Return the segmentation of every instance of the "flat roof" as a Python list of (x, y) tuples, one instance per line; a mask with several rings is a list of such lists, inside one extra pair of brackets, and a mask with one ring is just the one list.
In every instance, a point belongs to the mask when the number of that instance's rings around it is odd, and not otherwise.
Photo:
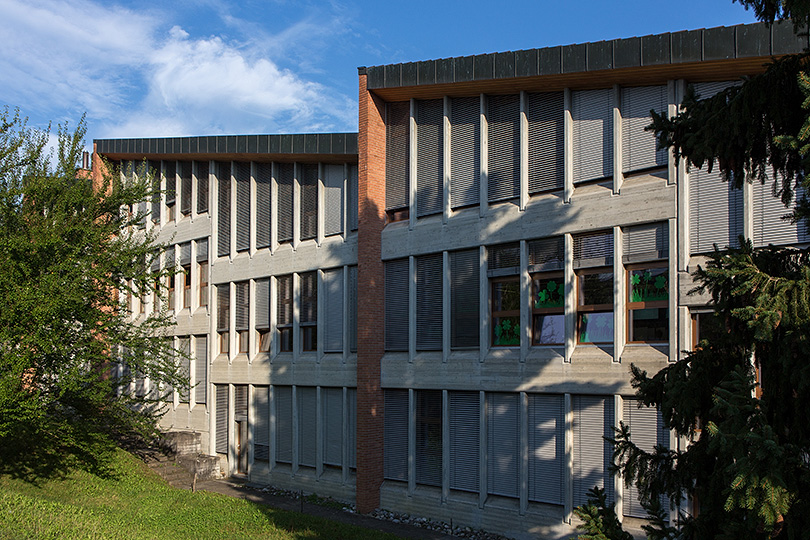
[(788, 21), (769, 26), (764, 23), (758, 23), (674, 32), (613, 40), (504, 52), (357, 68), (360, 74), (367, 74), (367, 89), (372, 90), (391, 88), (466, 83), (477, 81), (571, 74), (652, 66), (664, 67), (690, 63), (776, 56), (800, 52), (808, 47), (808, 36), (796, 36), (793, 32), (793, 23)]
[(147, 156), (156, 158), (169, 157), (176, 159), (199, 159), (203, 157), (216, 159), (262, 155), (266, 157), (280, 157), (288, 159), (307, 158), (313, 159), (343, 157), (343, 161), (358, 154), (358, 133), (289, 134), (193, 136), (191, 137), (104, 139), (94, 139), (95, 152), (114, 159), (139, 159)]

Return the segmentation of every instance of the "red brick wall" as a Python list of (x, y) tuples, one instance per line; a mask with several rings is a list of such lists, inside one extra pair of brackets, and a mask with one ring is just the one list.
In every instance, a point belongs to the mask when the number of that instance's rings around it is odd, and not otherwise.
[(358, 345), (357, 368), (357, 449), (356, 504), (359, 512), (366, 513), (378, 508), (380, 503), (380, 489), (383, 479), (383, 438), (384, 434), (383, 413), (383, 392), (381, 386), (381, 359), (384, 353), (384, 271), (381, 256), (381, 233), (385, 223), (385, 143), (384, 102), (366, 90), (367, 76), (363, 73), (359, 77), (359, 216), (358, 239)]

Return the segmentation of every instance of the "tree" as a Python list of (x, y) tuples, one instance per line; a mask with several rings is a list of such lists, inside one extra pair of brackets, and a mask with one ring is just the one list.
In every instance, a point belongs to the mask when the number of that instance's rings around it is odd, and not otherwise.
[[(715, 252), (694, 275), (699, 290), (710, 293), (715, 307), (716, 330), (685, 358), (651, 375), (632, 367), (632, 382), (642, 403), (660, 408), (665, 425), (690, 442), (683, 450), (658, 449), (646, 454), (633, 444), (625, 425), (616, 433), (614, 462), (626, 482), (634, 482), (653, 520), (645, 529), (649, 538), (802, 538), (810, 536), (810, 424), (810, 249), (769, 247), (757, 249), (741, 238), (741, 248)], [(688, 90), (681, 113), (674, 118), (653, 114), (653, 125), (661, 147), (673, 148), (676, 158), (684, 158), (690, 167), (719, 167), (724, 179), (738, 185), (755, 181), (772, 184), (773, 191), (788, 207), (797, 194), (810, 191), (810, 79), (808, 75), (808, 52), (775, 60), (764, 73), (704, 100)], [(783, 19), (792, 20), (798, 33), (810, 22), (810, 4), (796, 0), (737, 0), (767, 23)], [(623, 531), (604, 517), (605, 503), (596, 496), (576, 513), (585, 521), (584, 538), (624, 538)], [(674, 503), (690, 499), (697, 511), (692, 515), (682, 512), (677, 524), (666, 524), (656, 507), (664, 494)], [(790, 219), (810, 223), (810, 203), (805, 195), (799, 196)]]
[[(172, 349), (164, 337), (170, 320), (163, 314), (150, 315), (143, 324), (134, 324), (120, 294), (151, 294), (158, 275), (149, 269), (159, 247), (154, 237), (132, 226), (145, 217), (125, 211), (151, 195), (148, 177), (123, 183), (120, 174), (108, 163), (95, 182), (78, 165), (83, 150), (84, 120), (72, 132), (60, 125), (55, 155), (45, 152), (49, 134), (29, 128), (18, 112), (0, 111), (0, 464), (17, 475), (48, 470), (58, 472), (73, 464), (98, 468), (104, 464), (105, 451), (113, 446), (117, 437), (131, 433), (150, 434), (154, 429), (161, 395), (136, 396), (124, 391), (134, 376), (146, 377), (166, 390), (188, 384), (178, 371)], [(122, 353), (130, 370), (116, 369)]]

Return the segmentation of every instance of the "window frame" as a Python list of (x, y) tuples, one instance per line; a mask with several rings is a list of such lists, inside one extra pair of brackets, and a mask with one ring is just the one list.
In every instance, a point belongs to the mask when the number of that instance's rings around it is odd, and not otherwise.
[(209, 269), (209, 265), (208, 261), (198, 261), (199, 279), (198, 277), (199, 285), (199, 303), (200, 307), (204, 307), (208, 305)]
[[(531, 346), (563, 346), (565, 343), (565, 335), (563, 329), (563, 338), (561, 342), (547, 343), (539, 342), (535, 334), (536, 328), (535, 318), (550, 315), (557, 315), (562, 316), (564, 322), (565, 310), (565, 272), (561, 270), (556, 271), (534, 272), (530, 274), (531, 284), (530, 292), (531, 296), (530, 304), (531, 310)], [(535, 307), (535, 300), (537, 296), (537, 281), (544, 281), (554, 278), (560, 278), (561, 283), (560, 285), (561, 289), (562, 305), (558, 307)]]
[[(626, 335), (627, 343), (636, 344), (665, 344), (669, 342), (669, 327), (671, 314), (668, 312), (667, 317), (667, 338), (663, 340), (647, 341), (649, 340), (634, 340), (633, 337), (632, 311), (644, 309), (666, 309), (669, 311), (669, 263), (665, 260), (660, 260), (643, 263), (637, 263), (625, 265), (626, 292), (625, 305), (626, 323)], [(632, 286), (632, 272), (640, 270), (647, 270), (660, 269), (662, 268), (666, 271), (667, 281), (666, 290), (668, 299), (643, 302), (631, 302)]]
[(182, 267), (183, 273), (183, 304), (182, 308), (191, 308), (191, 288), (192, 284), (191, 275), (191, 263)]
[(291, 293), (288, 299), (283, 299), (282, 294), (281, 287), (278, 282), (282, 279), (293, 279), (293, 274), (286, 274), (281, 276), (276, 276), (277, 287), (276, 292), (277, 305), (276, 310), (277, 314), (282, 308), (282, 306), (289, 306), (291, 315), (289, 323), (282, 324), (276, 321), (276, 328), (278, 343), (278, 352), (293, 352), (294, 346), (293, 341), (294, 307), (295, 292), (292, 282), (290, 285)]
[[(520, 322), (520, 307), (514, 310), (495, 310), (495, 287), (501, 283), (514, 283), (517, 288), (517, 292), (518, 302), (520, 302), (520, 275), (511, 275), (509, 276), (493, 277), (489, 278), (490, 296), (490, 320), (491, 324), (490, 335), (490, 346), (500, 348), (521, 347), (522, 329)], [(496, 344), (496, 327), (495, 320), (501, 318), (506, 318), (509, 317), (517, 317), (518, 341), (516, 344)]]
[[(615, 278), (613, 266), (600, 266), (577, 269), (575, 273), (576, 283), (576, 334), (577, 344), (590, 345), (597, 345), (614, 344), (614, 338), (612, 334), (609, 341), (582, 341), (582, 319), (583, 315), (600, 313), (614, 313), (614, 305), (615, 301), (609, 304), (584, 304), (584, 281), (582, 278), (587, 275), (600, 274), (611, 274), (611, 284)], [(611, 322), (611, 327), (615, 330), (615, 322)]]
[[(319, 277), (318, 271), (300, 273), (299, 275), (300, 312), (299, 319), (299, 330), (302, 352), (314, 352), (318, 351), (317, 334), (318, 284)], [(315, 321), (303, 322), (303, 306), (307, 300), (315, 306)], [(312, 295), (304, 296), (304, 279), (313, 279)]]

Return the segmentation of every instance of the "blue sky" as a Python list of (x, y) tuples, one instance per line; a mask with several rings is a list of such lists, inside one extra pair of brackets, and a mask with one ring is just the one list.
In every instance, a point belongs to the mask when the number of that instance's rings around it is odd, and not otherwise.
[(275, 0), (123, 1), (0, 0), (0, 106), (19, 107), (32, 126), (45, 127), (49, 121), (74, 123), (86, 112), (89, 142), (94, 138), (179, 136), (185, 135), (346, 131), (357, 130), (357, 67), (611, 39), (673, 31), (754, 22), (753, 14), (730, 0), (681, 0), (677, 2), (649, 0), (548, 2), (544, 0), (505, 2), (421, 0), (406, 2), (339, 0), (328, 2)]

